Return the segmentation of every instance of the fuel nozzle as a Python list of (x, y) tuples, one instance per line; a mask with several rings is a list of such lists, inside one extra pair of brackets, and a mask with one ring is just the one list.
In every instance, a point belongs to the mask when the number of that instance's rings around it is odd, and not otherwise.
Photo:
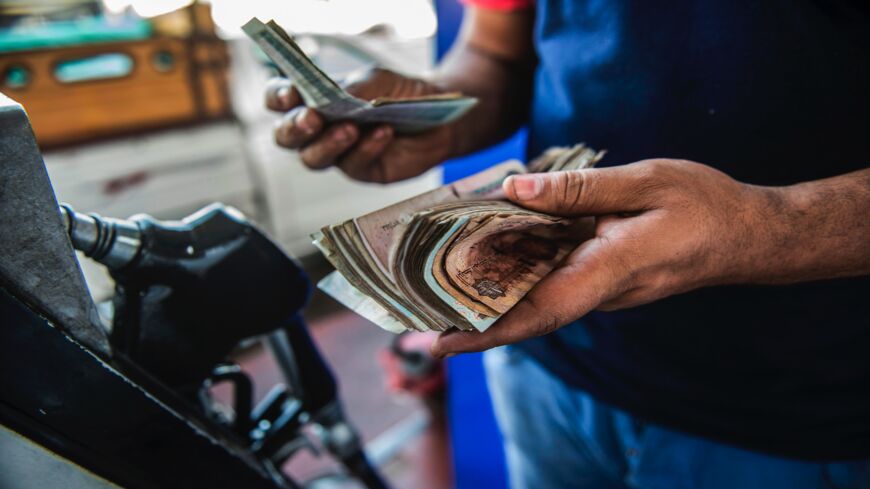
[(69, 204), (60, 204), (60, 211), (63, 217), (66, 230), (75, 249), (81, 251), (88, 257), (104, 265), (112, 270), (120, 269), (132, 262), (138, 254), (142, 246), (141, 231), (138, 225), (133, 221), (104, 217), (94, 213), (86, 214), (75, 212)]
[(108, 268), (115, 284), (114, 311), (110, 340), (116, 352), (122, 353), (168, 385), (186, 392), (194, 392), (241, 340), (272, 332), (287, 325), (303, 307), (309, 294), (309, 281), (300, 267), (238, 210), (216, 202), (180, 220), (162, 221), (142, 213), (127, 219), (106, 218), (95, 214), (77, 213), (67, 205), (61, 205), (67, 232), (74, 247)]

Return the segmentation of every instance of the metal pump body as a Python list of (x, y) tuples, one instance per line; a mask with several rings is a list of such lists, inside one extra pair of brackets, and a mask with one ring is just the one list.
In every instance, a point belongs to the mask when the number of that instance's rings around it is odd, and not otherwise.
[[(366, 488), (387, 487), (366, 458), (359, 436), (344, 416), (333, 374), (315, 346), (300, 315), (311, 289), (304, 271), (239, 211), (215, 203), (179, 221), (160, 221), (144, 214), (124, 220), (75, 212), (69, 205), (58, 206), (27, 119), (22, 107), (0, 94), (0, 327), (0, 447), (9, 440), (17, 446), (37, 446), (66, 461), (73, 471), (86, 470), (124, 487), (145, 488), (206, 487), (299, 487), (278, 468), (305, 443), (302, 426), (314, 424), (322, 445)], [(226, 359), (241, 340), (254, 337), (264, 338), (285, 378), (259, 405), (253, 407), (251, 379)], [(72, 247), (106, 266), (116, 282), (111, 326), (107, 332), (87, 291)], [(235, 384), (234, 417), (228, 420), (211, 410), (207, 387), (221, 381)]]

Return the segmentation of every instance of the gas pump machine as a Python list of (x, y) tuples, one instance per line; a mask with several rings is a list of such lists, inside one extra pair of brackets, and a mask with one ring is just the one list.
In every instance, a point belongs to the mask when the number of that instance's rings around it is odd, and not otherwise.
[[(288, 488), (305, 487), (279, 470), (287, 459), (311, 444), (310, 433), (346, 469), (346, 486), (382, 488), (386, 485), (366, 457), (361, 440), (343, 412), (332, 373), (315, 346), (300, 315), (311, 289), (304, 271), (251, 222), (235, 209), (215, 203), (180, 221), (162, 222), (143, 214), (124, 219), (77, 213), (71, 206), (57, 202), (23, 107), (0, 93), (0, 421), (0, 487), (13, 489), (38, 487), (217, 488)], [(264, 341), (283, 373), (286, 382), (273, 386), (267, 397), (254, 406), (251, 379), (226, 358), (241, 341), (251, 337)], [(73, 249), (106, 266), (116, 283), (110, 322), (101, 320), (85, 284)], [(232, 410), (217, 409), (208, 388), (223, 381), (233, 384)]]

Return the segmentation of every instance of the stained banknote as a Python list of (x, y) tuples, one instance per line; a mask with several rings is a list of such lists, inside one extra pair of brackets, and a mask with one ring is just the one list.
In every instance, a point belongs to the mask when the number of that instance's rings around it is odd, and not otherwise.
[(539, 281), (551, 271), (577, 246), (593, 234), (589, 219), (569, 219), (524, 209), (506, 201), (502, 192), (502, 182), (509, 176), (534, 171), (574, 171), (592, 167), (604, 155), (580, 144), (571, 148), (554, 148), (526, 166), (517, 161), (508, 161), (466, 178), (366, 215), (324, 228), (314, 236), (315, 244), (337, 270), (318, 284), (320, 288), (348, 307), (389, 331), (443, 331), (451, 328), (484, 331), (519, 301)]

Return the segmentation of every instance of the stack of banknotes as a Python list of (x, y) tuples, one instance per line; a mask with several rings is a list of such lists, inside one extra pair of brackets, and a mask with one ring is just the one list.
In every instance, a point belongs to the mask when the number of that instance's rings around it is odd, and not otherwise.
[(254, 18), (243, 26), (243, 31), (254, 40), (284, 75), (290, 77), (306, 105), (315, 109), (328, 120), (351, 120), (362, 124), (371, 123), (388, 123), (399, 133), (408, 134), (424, 131), (454, 121), (469, 111), (477, 102), (476, 98), (464, 96), (458, 92), (400, 99), (383, 98), (367, 101), (352, 96), (327, 75), (306, 55), (289, 34), (272, 20), (265, 24)]
[(512, 204), (504, 199), (502, 183), (508, 176), (530, 172), (564, 171), (590, 168), (604, 155), (582, 145), (571, 148), (553, 148), (526, 166), (515, 160), (505, 162), (474, 175), (366, 215), (324, 228), (313, 237), (315, 244), (336, 269), (318, 284), (319, 288), (349, 308), (388, 331), (443, 331), (453, 327), (463, 330), (484, 331), (513, 306), (581, 242), (592, 235), (588, 220), (573, 220), (532, 211)]

